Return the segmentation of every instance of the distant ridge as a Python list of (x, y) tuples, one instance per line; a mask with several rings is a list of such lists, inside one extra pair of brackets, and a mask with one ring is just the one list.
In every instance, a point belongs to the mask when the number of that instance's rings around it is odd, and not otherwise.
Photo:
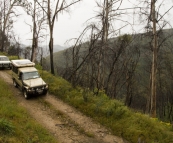
[[(42, 45), (44, 46), (39, 46), (43, 48), (43, 57), (47, 57), (49, 54), (50, 56), (49, 47), (48, 45)], [(68, 47), (64, 47), (59, 45), (54, 45), (53, 52), (54, 53), (61, 51), (67, 48)], [(33, 47), (30, 45), (26, 45), (22, 44), (19, 46), (23, 49), (25, 49), (27, 47)]]
[[(50, 55), (49, 48), (48, 44), (47, 46), (45, 45), (41, 46), (43, 47), (43, 57), (45, 57), (49, 55)], [(68, 47), (64, 47), (59, 45), (54, 45), (53, 52), (54, 53), (61, 51), (67, 48)]]
[[(58, 48), (57, 49), (57, 53), (56, 51), (56, 47), (54, 50), (54, 57), (53, 57), (55, 62), (53, 63), (57, 65), (56, 66), (61, 68), (65, 68), (64, 66), (67, 64), (65, 63), (66, 61), (64, 54), (64, 52), (65, 50), (70, 51), (70, 47), (67, 48), (67, 47), (63, 49), (63, 47), (59, 48), (60, 49), (62, 49), (58, 51)], [(164, 36), (165, 35), (167, 37), (172, 37), (173, 35), (173, 28), (169, 29), (163, 29), (162, 31)], [(131, 35), (131, 36), (135, 36), (136, 37), (134, 43), (137, 43), (139, 39), (142, 35), (148, 35), (148, 33), (146, 32), (142, 33), (139, 33)], [(143, 43), (139, 43), (139, 47), (141, 47), (148, 44), (149, 43), (144, 43), (148, 41), (147, 40), (149, 39), (145, 38), (143, 40), (144, 42)], [(46, 55), (48, 56), (44, 56), (46, 59), (45, 65), (46, 63), (48, 67), (50, 66), (49, 63), (50, 63), (48, 55), (50, 54)], [(171, 43), (173, 42), (172, 38), (168, 38), (165, 42), (169, 42), (169, 44), (170, 46), (173, 45), (173, 44), (170, 44)], [(86, 46), (82, 46), (80, 50), (83, 51), (87, 50), (84, 47)], [(111, 40), (109, 41), (114, 40), (118, 37), (114, 37), (110, 39)], [(141, 49), (139, 50), (143, 50), (145, 49)], [(69, 62), (70, 64), (70, 59)], [(84, 44), (86, 44), (85, 42)], [(144, 54), (143, 56), (145, 56)]]

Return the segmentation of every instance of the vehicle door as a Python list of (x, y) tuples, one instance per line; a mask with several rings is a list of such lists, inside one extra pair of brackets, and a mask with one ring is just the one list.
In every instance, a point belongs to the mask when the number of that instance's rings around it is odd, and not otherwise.
[(18, 77), (16, 81), (20, 88), (22, 88), (23, 87), (22, 78), (23, 73), (19, 71), (18, 73)]

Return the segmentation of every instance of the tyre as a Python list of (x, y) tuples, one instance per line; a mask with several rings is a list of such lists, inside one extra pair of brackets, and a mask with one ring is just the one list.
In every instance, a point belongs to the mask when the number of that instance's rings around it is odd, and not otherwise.
[(17, 89), (17, 84), (14, 78), (13, 80), (13, 84)]
[(44, 90), (43, 93), (43, 95), (47, 95), (47, 90)]
[(29, 99), (29, 96), (27, 91), (26, 90), (25, 88), (23, 91), (23, 94), (25, 99)]

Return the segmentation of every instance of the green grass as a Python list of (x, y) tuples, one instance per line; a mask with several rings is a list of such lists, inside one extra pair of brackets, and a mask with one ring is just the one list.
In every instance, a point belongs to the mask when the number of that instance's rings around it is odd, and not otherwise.
[(19, 58), (16, 56), (11, 56), (4, 52), (0, 52), (0, 55), (4, 55), (8, 57), (10, 61), (11, 60), (15, 60)]
[(45, 71), (41, 71), (42, 76), (45, 81), (49, 84), (49, 92), (71, 105), (77, 108), (85, 114), (91, 117), (96, 121), (107, 127), (112, 133), (116, 135), (124, 138), (129, 141), (133, 143), (137, 142), (139, 138), (148, 143), (173, 143), (173, 129), (171, 124), (162, 122), (157, 119), (153, 119), (146, 115), (136, 112), (136, 113), (132, 111), (125, 106), (120, 101), (110, 99), (102, 92), (97, 96), (93, 95), (90, 91), (79, 88), (74, 89), (68, 82), (60, 77), (56, 77)]
[(13, 94), (8, 85), (1, 79), (0, 80), (0, 108), (0, 142), (7, 143), (7, 142), (14, 143), (49, 143), (47, 142), (55, 143), (57, 142), (49, 132), (44, 129), (41, 125), (32, 119), (24, 108), (20, 107), (17, 103), (17, 102), (13, 96)]

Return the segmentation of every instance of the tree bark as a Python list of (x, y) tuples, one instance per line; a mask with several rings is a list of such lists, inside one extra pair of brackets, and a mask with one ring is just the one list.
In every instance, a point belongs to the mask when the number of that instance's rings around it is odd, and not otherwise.
[(152, 67), (152, 76), (151, 81), (152, 79), (151, 88), (151, 107), (150, 116), (154, 118), (156, 118), (156, 82), (157, 66), (157, 51), (158, 47), (157, 40), (156, 23), (156, 19), (155, 4), (155, 0), (151, 0), (151, 10), (152, 14), (151, 12), (153, 27), (153, 52)]
[(35, 20), (36, 8), (36, 1), (34, 1), (34, 8), (33, 21), (33, 37), (32, 44), (32, 48), (31, 61), (34, 62), (35, 62), (36, 56), (37, 40), (36, 31), (36, 20), (35, 22), (36, 18)]
[(50, 58), (51, 72), (51, 74), (55, 75), (53, 74), (55, 74), (54, 70), (54, 66), (53, 53), (53, 40), (52, 36), (51, 36), (49, 44)]

